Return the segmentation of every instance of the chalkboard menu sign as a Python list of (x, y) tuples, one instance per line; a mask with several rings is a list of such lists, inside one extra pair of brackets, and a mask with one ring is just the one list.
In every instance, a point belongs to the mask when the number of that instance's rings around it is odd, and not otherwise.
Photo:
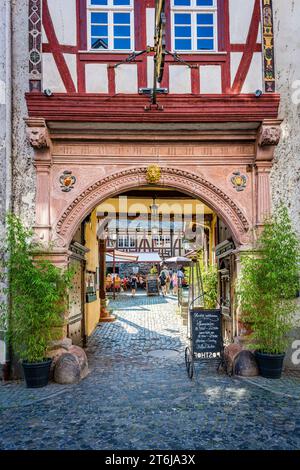
[(195, 359), (221, 359), (223, 346), (222, 335), (221, 310), (219, 309), (214, 310), (194, 309), (190, 311), (191, 319), (191, 327), (193, 351)]
[(155, 296), (159, 295), (159, 289), (158, 280), (156, 275), (148, 275), (147, 280), (147, 295), (150, 296)]

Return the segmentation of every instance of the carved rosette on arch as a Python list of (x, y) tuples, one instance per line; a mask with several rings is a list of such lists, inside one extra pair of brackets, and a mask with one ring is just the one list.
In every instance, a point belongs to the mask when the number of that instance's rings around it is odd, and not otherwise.
[[(147, 167), (130, 169), (114, 174), (110, 175), (94, 183), (74, 199), (72, 203), (64, 211), (60, 216), (55, 226), (55, 233), (53, 233), (53, 243), (57, 237), (64, 240), (66, 248), (77, 228), (79, 221), (83, 219), (98, 204), (106, 199), (129, 189), (141, 186), (147, 184)], [(244, 244), (248, 242), (250, 224), (244, 213), (230, 197), (222, 190), (201, 176), (190, 173), (183, 170), (165, 167), (161, 169), (161, 173), (160, 184), (165, 187), (172, 187), (199, 198), (217, 212), (222, 219), (228, 224), (232, 231), (237, 244)]]

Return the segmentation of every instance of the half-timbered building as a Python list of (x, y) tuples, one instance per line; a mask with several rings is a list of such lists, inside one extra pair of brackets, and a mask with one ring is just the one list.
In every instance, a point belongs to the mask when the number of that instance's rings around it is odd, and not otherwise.
[[(250, 247), (253, 241), (253, 229), (259, 228), (270, 211), (270, 188), (269, 179), (275, 147), (280, 140), (280, 121), (278, 117), (279, 96), (276, 92), (274, 64), (272, 1), (266, 0), (168, 0), (164, 2), (147, 0), (29, 0), (29, 91), (26, 95), (28, 114), (26, 121), (29, 140), (35, 150), (36, 186), (36, 206), (35, 229), (44, 242), (54, 244), (53, 260), (59, 264), (66, 264), (69, 258), (85, 259), (84, 250), (80, 251), (81, 238), (76, 235), (82, 223), (96, 206), (106, 199), (133, 189), (149, 185), (148, 170), (154, 166), (160, 170), (155, 183), (161, 187), (171, 188), (197, 198), (211, 208), (228, 227), (235, 248), (234, 256), (237, 263), (242, 252)], [(158, 34), (162, 34), (163, 60), (159, 77), (157, 73)], [(157, 31), (157, 9), (162, 8), (163, 31)], [(82, 308), (73, 316), (80, 325)]]
[[(34, 156), (29, 178), (34, 182), (28, 205), (23, 195), (15, 196), (17, 211), (22, 212), (23, 205), (30, 207), (27, 212), (41, 241), (52, 246), (51, 260), (62, 267), (70, 262), (80, 265), (77, 277), (75, 297), (79, 309), (71, 315), (77, 327), (69, 326), (69, 334), (82, 323), (82, 316), (86, 314), (87, 331), (91, 332), (99, 318), (99, 305), (85, 309), (82, 288), (84, 281), (82, 270), (95, 272), (99, 255), (91, 241), (95, 234), (96, 208), (107, 199), (154, 185), (200, 200), (228, 231), (218, 239), (219, 267), (226, 279), (229, 265), (234, 278), (239, 269), (241, 255), (252, 247), (255, 235), (271, 210), (271, 191), (270, 180), (275, 150), (281, 139), (280, 99), (276, 79), (276, 46), (273, 7), (279, 16), (276, 0), (93, 0), (21, 0), (20, 5), (28, 7), (28, 36), (23, 38), (29, 49), (24, 60), (24, 47), (18, 38), (23, 63), (26, 58), (27, 66), (21, 69), (26, 101), (25, 120), (27, 138)], [(159, 6), (164, 7), (162, 42), (158, 45), (155, 10)], [(164, 53), (161, 77), (157, 76), (157, 48), (162, 46)], [(239, 335), (239, 324), (234, 312), (230, 312), (234, 336)], [(22, 133), (15, 151), (17, 163), (19, 149), (27, 145)], [(27, 11), (15, 9), (16, 18), (27, 15)], [(158, 170), (154, 180), (149, 179), (150, 168)], [(14, 193), (22, 187), (22, 183), (14, 184)], [(21, 182), (20, 173), (15, 172), (15, 180)], [(24, 174), (29, 171), (23, 163)]]

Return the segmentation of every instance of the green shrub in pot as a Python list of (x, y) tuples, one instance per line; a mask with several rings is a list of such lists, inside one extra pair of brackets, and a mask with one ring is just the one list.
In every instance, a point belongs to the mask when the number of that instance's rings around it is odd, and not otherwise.
[(16, 356), (23, 361), (24, 370), (26, 379), (26, 365), (40, 365), (47, 362), (50, 368), (49, 361), (45, 356), (50, 341), (57, 338), (57, 327), (62, 326), (66, 306), (68, 290), (70, 286), (73, 273), (70, 269), (62, 270), (55, 266), (49, 261), (38, 256), (41, 248), (35, 240), (33, 232), (23, 226), (19, 218), (9, 213), (6, 220), (7, 235), (2, 252), (2, 267), (8, 281), (6, 289), (2, 289), (2, 293), (10, 301), (6, 303), (2, 302), (2, 309), (1, 322), (7, 331), (7, 338)]
[(238, 286), (238, 293), (242, 314), (242, 320), (251, 325), (252, 330), (250, 347), (255, 348), (261, 372), (265, 377), (276, 378), (281, 376), (283, 360), (288, 343), (288, 334), (295, 325), (295, 313), (297, 308), (295, 298), (299, 288), (299, 269), (300, 255), (299, 240), (293, 228), (287, 210), (284, 206), (280, 206), (271, 218), (266, 221), (262, 232), (257, 241), (255, 252), (250, 256), (244, 256), (242, 263), (242, 271)]

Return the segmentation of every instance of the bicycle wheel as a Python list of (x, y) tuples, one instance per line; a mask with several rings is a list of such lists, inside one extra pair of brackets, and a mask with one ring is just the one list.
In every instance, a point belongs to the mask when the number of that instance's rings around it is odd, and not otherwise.
[(185, 361), (187, 372), (189, 378), (192, 379), (194, 375), (194, 368), (193, 357), (191, 351), (189, 347), (186, 347), (185, 352)]

